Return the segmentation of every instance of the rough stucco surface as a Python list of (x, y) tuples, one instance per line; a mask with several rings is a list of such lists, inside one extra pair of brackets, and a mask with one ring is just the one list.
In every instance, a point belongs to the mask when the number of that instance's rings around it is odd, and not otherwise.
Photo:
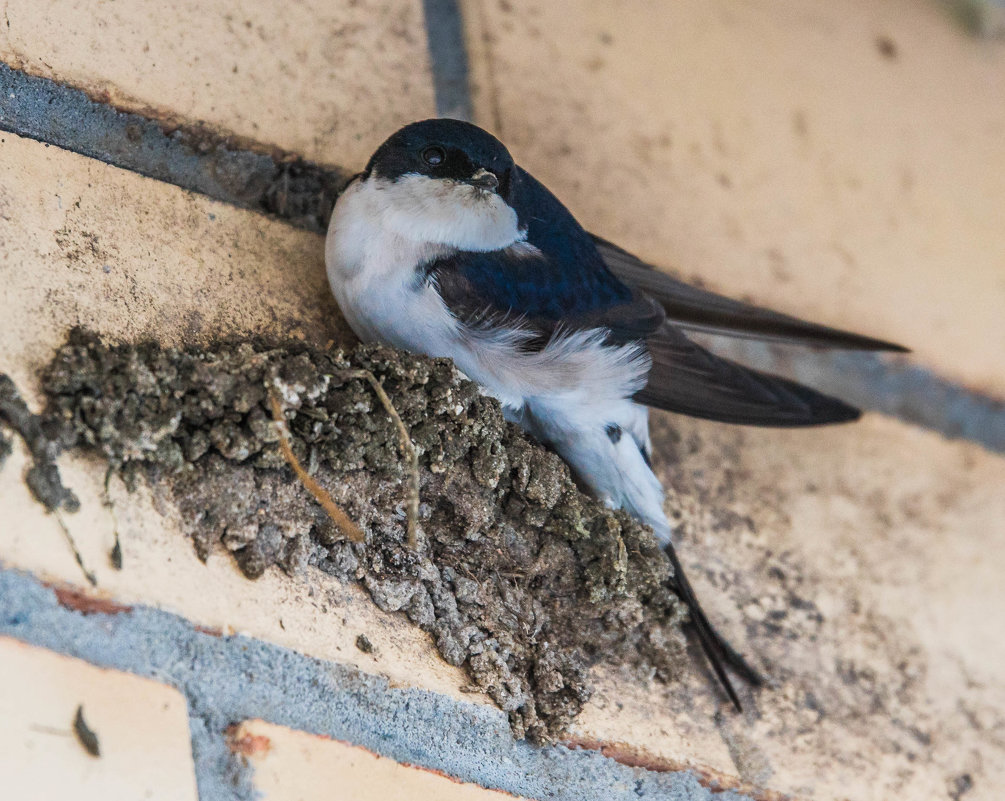
[[(47, 361), (73, 325), (87, 325), (124, 340), (156, 339), (164, 345), (199, 344), (211, 337), (273, 336), (322, 343), (340, 336), (341, 324), (324, 278), (322, 238), (101, 163), (11, 135), (0, 135), (4, 157), (0, 162), (0, 302), (6, 314), (0, 332), (0, 363), (33, 403), (39, 398), (37, 367)], [(328, 591), (314, 596), (307, 587), (264, 577), (252, 588), (230, 565), (212, 560), (201, 575), (192, 571), (198, 563), (190, 546), (172, 535), (182, 528), (138, 496), (116, 508), (124, 530), (134, 532), (149, 557), (147, 572), (113, 571), (106, 562), (115, 521), (101, 503), (102, 478), (86, 466), (67, 463), (67, 481), (84, 500), (79, 519), (81, 548), (104, 589), (129, 603), (147, 599), (209, 627), (247, 631), (324, 658), (338, 658), (372, 666), (379, 661), (352, 648), (353, 639), (364, 628), (385, 651), (422, 652), (430, 648), (424, 639), (388, 629), (357, 594)], [(62, 537), (52, 516), (38, 518), (38, 507), (12, 507), (6, 535), (22, 534), (0, 550), (5, 559), (43, 574), (78, 581), (81, 575), (67, 549), (55, 545)], [(326, 627), (318, 623), (317, 608), (339, 605), (361, 628)], [(462, 681), (444, 662), (422, 676), (425, 686), (442, 691)], [(14, 481), (0, 495), (14, 498), (24, 467), (22, 452), (11, 455), (0, 481)], [(395, 679), (407, 680), (414, 672), (402, 664), (382, 668)], [(120, 482), (112, 482), (112, 499), (125, 492)], [(130, 562), (129, 533), (123, 533), (126, 563)]]
[(978, 390), (1005, 397), (1000, 343), (1005, 342), (1005, 228), (1001, 223), (1005, 189), (1005, 41), (970, 38), (935, 2), (850, 0), (808, 5), (798, 0), (740, 3), (729, 0), (630, 3), (470, 0), (464, 4), (474, 54), (476, 119), (503, 137), (520, 162), (561, 197), (588, 227), (655, 262), (735, 296), (747, 296), (781, 310), (901, 342), (913, 349), (915, 362)]
[[(341, 323), (325, 279), (320, 237), (97, 162), (9, 134), (0, 134), (0, 225), (2, 229), (2, 268), (9, 278), (0, 289), (5, 310), (26, 303), (4, 322), (4, 334), (32, 361), (42, 361), (65, 336), (66, 324), (92, 326), (119, 336), (155, 338), (167, 345), (263, 331), (296, 339), (309, 336), (315, 341), (338, 337)], [(17, 384), (34, 380), (13, 365)], [(258, 284), (254, 294), (236, 289), (247, 282)]]
[[(1005, 691), (999, 667), (1005, 660), (994, 614), (1005, 602), (998, 577), (1005, 538), (1001, 457), (875, 416), (855, 426), (808, 432), (743, 430), (660, 415), (656, 419), (657, 465), (670, 490), (669, 507), (679, 521), (682, 557), (713, 619), (774, 678), (777, 684), (749, 698), (746, 717), (732, 715), (698, 668), (665, 687), (618, 668), (599, 668), (594, 675), (598, 690), (570, 733), (572, 741), (632, 762), (669, 767), (689, 764), (797, 795), (822, 799), (941, 798), (970, 782), (968, 798), (993, 799), (1002, 782)], [(34, 377), (73, 324), (89, 323), (116, 339), (136, 340), (156, 330), (165, 342), (200, 344), (214, 328), (233, 335), (284, 330), (296, 309), (305, 341), (318, 345), (340, 334), (321, 275), (320, 239), (41, 144), (6, 137), (5, 152), (17, 154), (0, 175), (6, 257), (2, 278), (5, 325), (0, 333), (0, 366), (24, 385), (36, 410), (41, 405)], [(183, 540), (176, 509), (154, 512), (147, 495), (115, 491), (115, 517), (102, 504), (102, 467), (70, 460), (63, 474), (81, 499), (81, 512), (63, 516), (99, 578), (99, 592), (192, 612), (193, 620), (238, 628), (390, 675), (401, 684), (436, 687), (459, 697), (464, 679), (446, 666), (403, 618), (378, 614), (362, 598), (323, 583), (313, 589), (271, 570), (253, 584), (218, 559), (203, 567)], [(77, 584), (84, 584), (57, 525), (23, 486), (24, 452), (17, 445), (0, 474), (10, 525), (0, 532), (4, 563)], [(127, 568), (114, 572), (106, 560), (118, 524)], [(376, 645), (377, 660), (352, 645), (361, 632)], [(220, 272), (230, 253), (241, 267)]]
[(659, 426), (662, 451), (682, 458), (663, 467), (672, 500), (687, 506), (682, 549), (686, 565), (701, 577), (697, 589), (718, 613), (738, 623), (747, 646), (759, 655), (779, 686), (758, 696), (759, 720), (722, 718), (720, 732), (747, 779), (815, 798), (940, 798), (960, 775), (975, 777), (974, 798), (994, 798), (1002, 780), (1003, 648), (996, 611), (1005, 607), (996, 555), (1005, 541), (1005, 496), (1002, 492), (1002, 461), (968, 445), (953, 445), (931, 435), (872, 416), (851, 429), (804, 432), (751, 431), (695, 424), (665, 417)]
[(127, 4), (62, 0), (41, 3), (28, 0), (5, 0), (0, 28), (0, 58), (10, 66), (75, 86), (125, 109), (144, 110), (168, 123), (197, 122), (324, 163), (356, 163), (368, 157), (371, 140), (388, 134), (403, 123), (433, 115), (434, 105), (421, 2), (417, 0), (338, 0), (274, 0), (236, 5), (226, 0), (195, 1), (167, 4), (150, 0), (131, 0)]
[[(201, 798), (210, 801), (254, 801), (251, 772), (242, 769), (224, 736), (235, 722), (261, 718), (283, 726), (351, 742), (404, 764), (423, 765), (487, 788), (502, 788), (530, 798), (572, 801), (745, 801), (749, 796), (705, 788), (693, 773), (640, 771), (619, 764), (595, 752), (557, 748), (540, 749), (512, 739), (504, 714), (493, 708), (455, 701), (439, 693), (418, 690), (332, 662), (322, 662), (258, 639), (202, 631), (187, 620), (148, 607), (95, 609), (92, 598), (78, 611), (65, 595), (16, 570), (0, 570), (0, 631), (37, 646), (70, 655), (100, 665), (149, 677), (181, 688), (188, 700)], [(364, 797), (359, 801), (383, 801)]]

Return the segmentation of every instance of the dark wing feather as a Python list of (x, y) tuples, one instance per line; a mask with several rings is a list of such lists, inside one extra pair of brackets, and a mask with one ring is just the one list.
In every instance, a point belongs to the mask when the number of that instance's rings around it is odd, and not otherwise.
[(427, 266), (428, 275), (436, 282), (445, 303), (458, 318), (467, 322), (505, 318), (517, 319), (546, 339), (560, 330), (607, 328), (612, 343), (639, 341), (658, 329), (666, 316), (658, 302), (630, 288), (608, 269), (590, 236), (552, 193), (524, 170), (515, 167), (512, 202), (527, 233), (525, 242), (536, 249), (536, 255), (519, 248), (487, 252), (461, 252), (438, 260)]
[(668, 323), (646, 341), (647, 349), (653, 361), (647, 386), (634, 395), (636, 400), (647, 405), (696, 417), (729, 423), (777, 427), (794, 427), (853, 421), (861, 415), (858, 410), (838, 400), (788, 380), (745, 367), (711, 353), (688, 339)]
[(611, 272), (627, 284), (655, 298), (665, 309), (668, 320), (684, 329), (736, 337), (778, 341), (802, 345), (857, 350), (906, 352), (906, 348), (896, 344), (800, 320), (794, 317), (730, 299), (679, 281), (596, 235), (592, 236), (602, 258)]
[[(541, 346), (560, 331), (605, 328), (612, 344), (644, 341), (653, 361), (647, 386), (634, 396), (639, 402), (674, 412), (725, 422), (770, 426), (803, 426), (854, 420), (859, 412), (843, 403), (782, 378), (754, 371), (719, 357), (693, 343), (665, 319), (666, 297), (647, 295), (648, 286), (632, 289), (615, 274), (627, 264), (643, 264), (600, 239), (604, 251), (597, 251), (596, 239), (583, 230), (560, 202), (528, 173), (518, 172), (514, 189), (518, 213), (529, 208), (534, 214), (520, 217), (527, 230), (527, 242), (539, 251), (529, 256), (525, 249), (458, 253), (438, 260), (427, 266), (428, 277), (435, 282), (445, 303), (464, 322), (492, 324), (502, 319), (517, 321), (538, 335), (527, 347)], [(673, 281), (644, 265), (632, 268), (647, 276)], [(613, 274), (607, 255), (619, 254)], [(739, 304), (760, 314), (773, 314)]]
[(463, 252), (439, 259), (428, 266), (428, 272), (445, 304), (458, 319), (471, 325), (517, 325), (536, 334), (535, 341), (541, 347), (558, 332), (602, 328), (608, 331), (608, 340), (613, 344), (641, 341), (658, 329), (666, 318), (663, 309), (656, 301), (621, 285), (618, 294), (551, 276), (554, 262), (543, 256), (513, 256), (504, 251), (489, 252)]

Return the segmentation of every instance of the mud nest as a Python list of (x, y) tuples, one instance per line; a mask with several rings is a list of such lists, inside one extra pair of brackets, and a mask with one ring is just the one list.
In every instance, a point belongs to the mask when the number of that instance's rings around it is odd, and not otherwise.
[[(0, 390), (0, 414), (22, 433), (34, 457), (29, 484), (43, 504), (73, 508), (77, 499), (60, 484), (54, 461), (60, 451), (79, 450), (99, 455), (131, 485), (144, 478), (176, 504), (199, 557), (228, 552), (250, 580), (275, 567), (291, 575), (317, 576), (314, 570), (363, 585), (381, 610), (400, 613), (429, 633), (445, 661), (466, 667), (474, 684), (508, 713), (515, 734), (546, 742), (559, 736), (592, 694), (587, 669), (600, 660), (630, 665), (634, 672), (664, 680), (675, 678), (686, 662), (680, 627), (687, 610), (665, 586), (669, 568), (650, 532), (621, 512), (609, 510), (579, 490), (562, 460), (503, 419), (499, 405), (458, 374), (452, 364), (366, 344), (347, 351), (261, 343), (230, 343), (197, 350), (166, 349), (154, 344), (108, 346), (91, 334), (76, 330), (42, 374), (48, 406), (40, 416), (29, 415), (8, 381)], [(269, 392), (278, 393), (284, 407), (293, 451), (304, 467), (366, 533), (366, 543), (349, 543), (292, 471), (278, 448), (279, 433), (270, 409)], [(383, 384), (419, 452), (421, 548), (409, 549), (406, 536), (407, 470), (396, 427), (366, 380), (344, 377), (352, 370), (368, 370)]]

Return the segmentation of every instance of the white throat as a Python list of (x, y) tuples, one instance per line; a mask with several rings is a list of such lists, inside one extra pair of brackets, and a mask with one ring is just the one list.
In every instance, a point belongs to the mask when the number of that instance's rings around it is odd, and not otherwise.
[(388, 230), (414, 242), (428, 242), (468, 251), (490, 251), (504, 248), (524, 238), (526, 233), (520, 231), (516, 213), (498, 194), (458, 181), (432, 178), (417, 174), (406, 174), (393, 181), (373, 175), (361, 183), (366, 189), (373, 211)]

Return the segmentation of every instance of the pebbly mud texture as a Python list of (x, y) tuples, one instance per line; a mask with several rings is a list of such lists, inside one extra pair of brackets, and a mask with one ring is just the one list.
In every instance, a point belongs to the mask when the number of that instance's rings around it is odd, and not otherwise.
[[(49, 406), (36, 423), (50, 433), (49, 458), (58, 448), (98, 453), (130, 483), (143, 475), (177, 504), (199, 556), (228, 551), (249, 579), (273, 567), (308, 577), (315, 568), (343, 580), (361, 582), (381, 610), (401, 612), (432, 636), (445, 661), (466, 667), (474, 683), (508, 713), (514, 733), (543, 743), (558, 737), (590, 696), (589, 665), (609, 659), (663, 680), (672, 680), (687, 662), (680, 627), (687, 610), (665, 586), (669, 567), (648, 530), (580, 492), (562, 461), (503, 419), (498, 404), (461, 377), (451, 364), (365, 344), (349, 352), (244, 343), (187, 351), (163, 349), (156, 344), (111, 347), (78, 330), (42, 375)], [(406, 467), (395, 426), (366, 380), (341, 376), (359, 368), (371, 371), (383, 384), (420, 453), (422, 546), (416, 552), (406, 547)], [(269, 408), (268, 391), (282, 398), (296, 457), (366, 533), (365, 544), (347, 542), (285, 463)]]
[[(60, 427), (57, 421), (47, 420), (42, 416), (32, 414), (13, 382), (7, 375), (0, 374), (0, 423), (5, 423), (21, 437), (31, 454), (33, 463), (25, 477), (25, 482), (35, 498), (51, 512), (62, 508), (71, 513), (79, 509), (79, 501), (71, 491), (63, 486), (55, 461), (61, 450), (58, 434)], [(0, 468), (11, 451), (11, 443), (0, 427)]]

